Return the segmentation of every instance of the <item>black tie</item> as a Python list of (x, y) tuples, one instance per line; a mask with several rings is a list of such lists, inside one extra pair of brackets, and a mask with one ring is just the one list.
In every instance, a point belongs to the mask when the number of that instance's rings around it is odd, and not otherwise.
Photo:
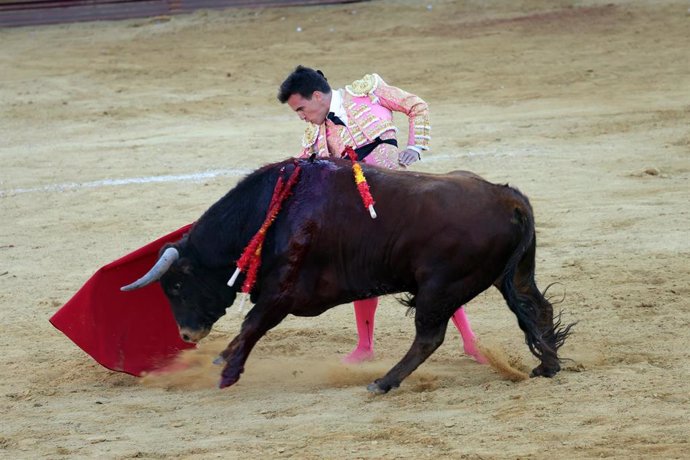
[(327, 116), (327, 118), (337, 125), (346, 126), (344, 122), (338, 117), (333, 113), (335, 112), (329, 112)]

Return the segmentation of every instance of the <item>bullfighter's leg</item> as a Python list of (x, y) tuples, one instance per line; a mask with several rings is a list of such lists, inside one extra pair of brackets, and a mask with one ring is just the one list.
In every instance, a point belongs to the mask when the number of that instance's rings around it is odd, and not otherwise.
[(441, 311), (436, 314), (425, 314), (418, 303), (415, 315), (416, 334), (412, 345), (406, 355), (382, 378), (368, 385), (367, 389), (371, 392), (378, 394), (383, 394), (396, 387), (420, 365), (443, 343), (449, 318), (452, 313), (448, 311), (446, 316)]
[(289, 309), (273, 304), (269, 305), (258, 303), (250, 310), (243, 322), (239, 333), (230, 343), (220, 356), (226, 363), (221, 375), (219, 387), (224, 388), (232, 385), (238, 381), (242, 372), (244, 371), (244, 366), (249, 354), (259, 339), (268, 331), (280, 323), (287, 315)]
[(344, 363), (353, 364), (373, 359), (374, 355), (373, 347), (374, 343), (374, 324), (375, 314), (378, 303), (378, 298), (371, 298), (369, 299), (354, 301), (354, 307), (358, 338), (358, 343), (355, 349), (342, 360)]
[(486, 364), (487, 362), (486, 358), (480, 352), (476, 344), (476, 337), (471, 328), (470, 323), (465, 311), (464, 306), (462, 306), (455, 312), (451, 318), (454, 324), (460, 333), (463, 343), (464, 353), (471, 356), (479, 363)]

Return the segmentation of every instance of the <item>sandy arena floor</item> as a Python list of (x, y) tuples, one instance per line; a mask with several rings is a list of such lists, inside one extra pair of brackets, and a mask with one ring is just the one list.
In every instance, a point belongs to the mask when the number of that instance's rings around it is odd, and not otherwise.
[[(283, 9), (207, 11), (187, 16), (0, 30), (0, 368), (0, 457), (9, 458), (549, 458), (690, 458), (690, 261), (690, 61), (688, 52), (690, 21), (687, 1), (560, 0), (486, 1), (412, 0)], [(433, 150), (414, 170), (437, 172), (467, 168), (493, 181), (513, 183), (529, 196), (535, 208), (539, 241), (537, 278), (541, 288), (552, 282), (566, 322), (580, 321), (561, 353), (571, 360), (556, 378), (512, 382), (491, 366), (481, 366), (464, 356), (457, 331), (450, 327), (443, 347), (397, 390), (378, 398), (366, 393), (365, 385), (398, 361), (412, 341), (413, 321), (393, 298), (385, 298), (377, 316), (377, 361), (358, 368), (345, 368), (338, 360), (355, 342), (352, 306), (344, 305), (316, 318), (288, 318), (256, 346), (241, 382), (222, 392), (215, 388), (218, 371), (209, 360), (237, 331), (241, 320), (233, 307), (200, 349), (184, 357), (191, 365), (186, 372), (143, 380), (111, 372), (99, 366), (46, 321), (98, 267), (198, 217), (250, 169), (297, 153), (303, 125), (275, 96), (280, 81), (299, 63), (321, 68), (336, 88), (375, 70), (389, 82), (423, 96), (432, 106)], [(514, 319), (497, 292), (491, 290), (471, 302), (467, 311), (484, 346), (519, 371), (535, 366)]]

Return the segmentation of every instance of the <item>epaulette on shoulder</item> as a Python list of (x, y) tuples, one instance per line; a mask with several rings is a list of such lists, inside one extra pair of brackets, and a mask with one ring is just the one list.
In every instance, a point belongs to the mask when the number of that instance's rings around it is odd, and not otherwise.
[(302, 143), (302, 148), (308, 148), (312, 146), (316, 141), (318, 133), (318, 126), (311, 123), (308, 123), (303, 136)]
[(375, 74), (367, 74), (361, 79), (355, 81), (351, 84), (344, 87), (346, 91), (353, 96), (357, 97), (361, 97), (369, 95), (375, 91), (378, 86), (381, 79), (378, 75), (374, 73)]

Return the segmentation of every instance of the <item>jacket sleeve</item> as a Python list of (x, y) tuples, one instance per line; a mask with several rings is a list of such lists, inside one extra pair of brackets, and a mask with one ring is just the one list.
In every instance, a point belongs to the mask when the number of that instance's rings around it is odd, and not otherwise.
[(389, 110), (404, 113), (409, 118), (409, 132), (407, 145), (416, 147), (420, 150), (428, 150), (429, 146), (431, 129), (430, 125), (428, 105), (424, 100), (413, 94), (396, 87), (386, 84), (380, 76), (373, 74), (377, 81), (373, 94), (378, 99), (378, 103)]

